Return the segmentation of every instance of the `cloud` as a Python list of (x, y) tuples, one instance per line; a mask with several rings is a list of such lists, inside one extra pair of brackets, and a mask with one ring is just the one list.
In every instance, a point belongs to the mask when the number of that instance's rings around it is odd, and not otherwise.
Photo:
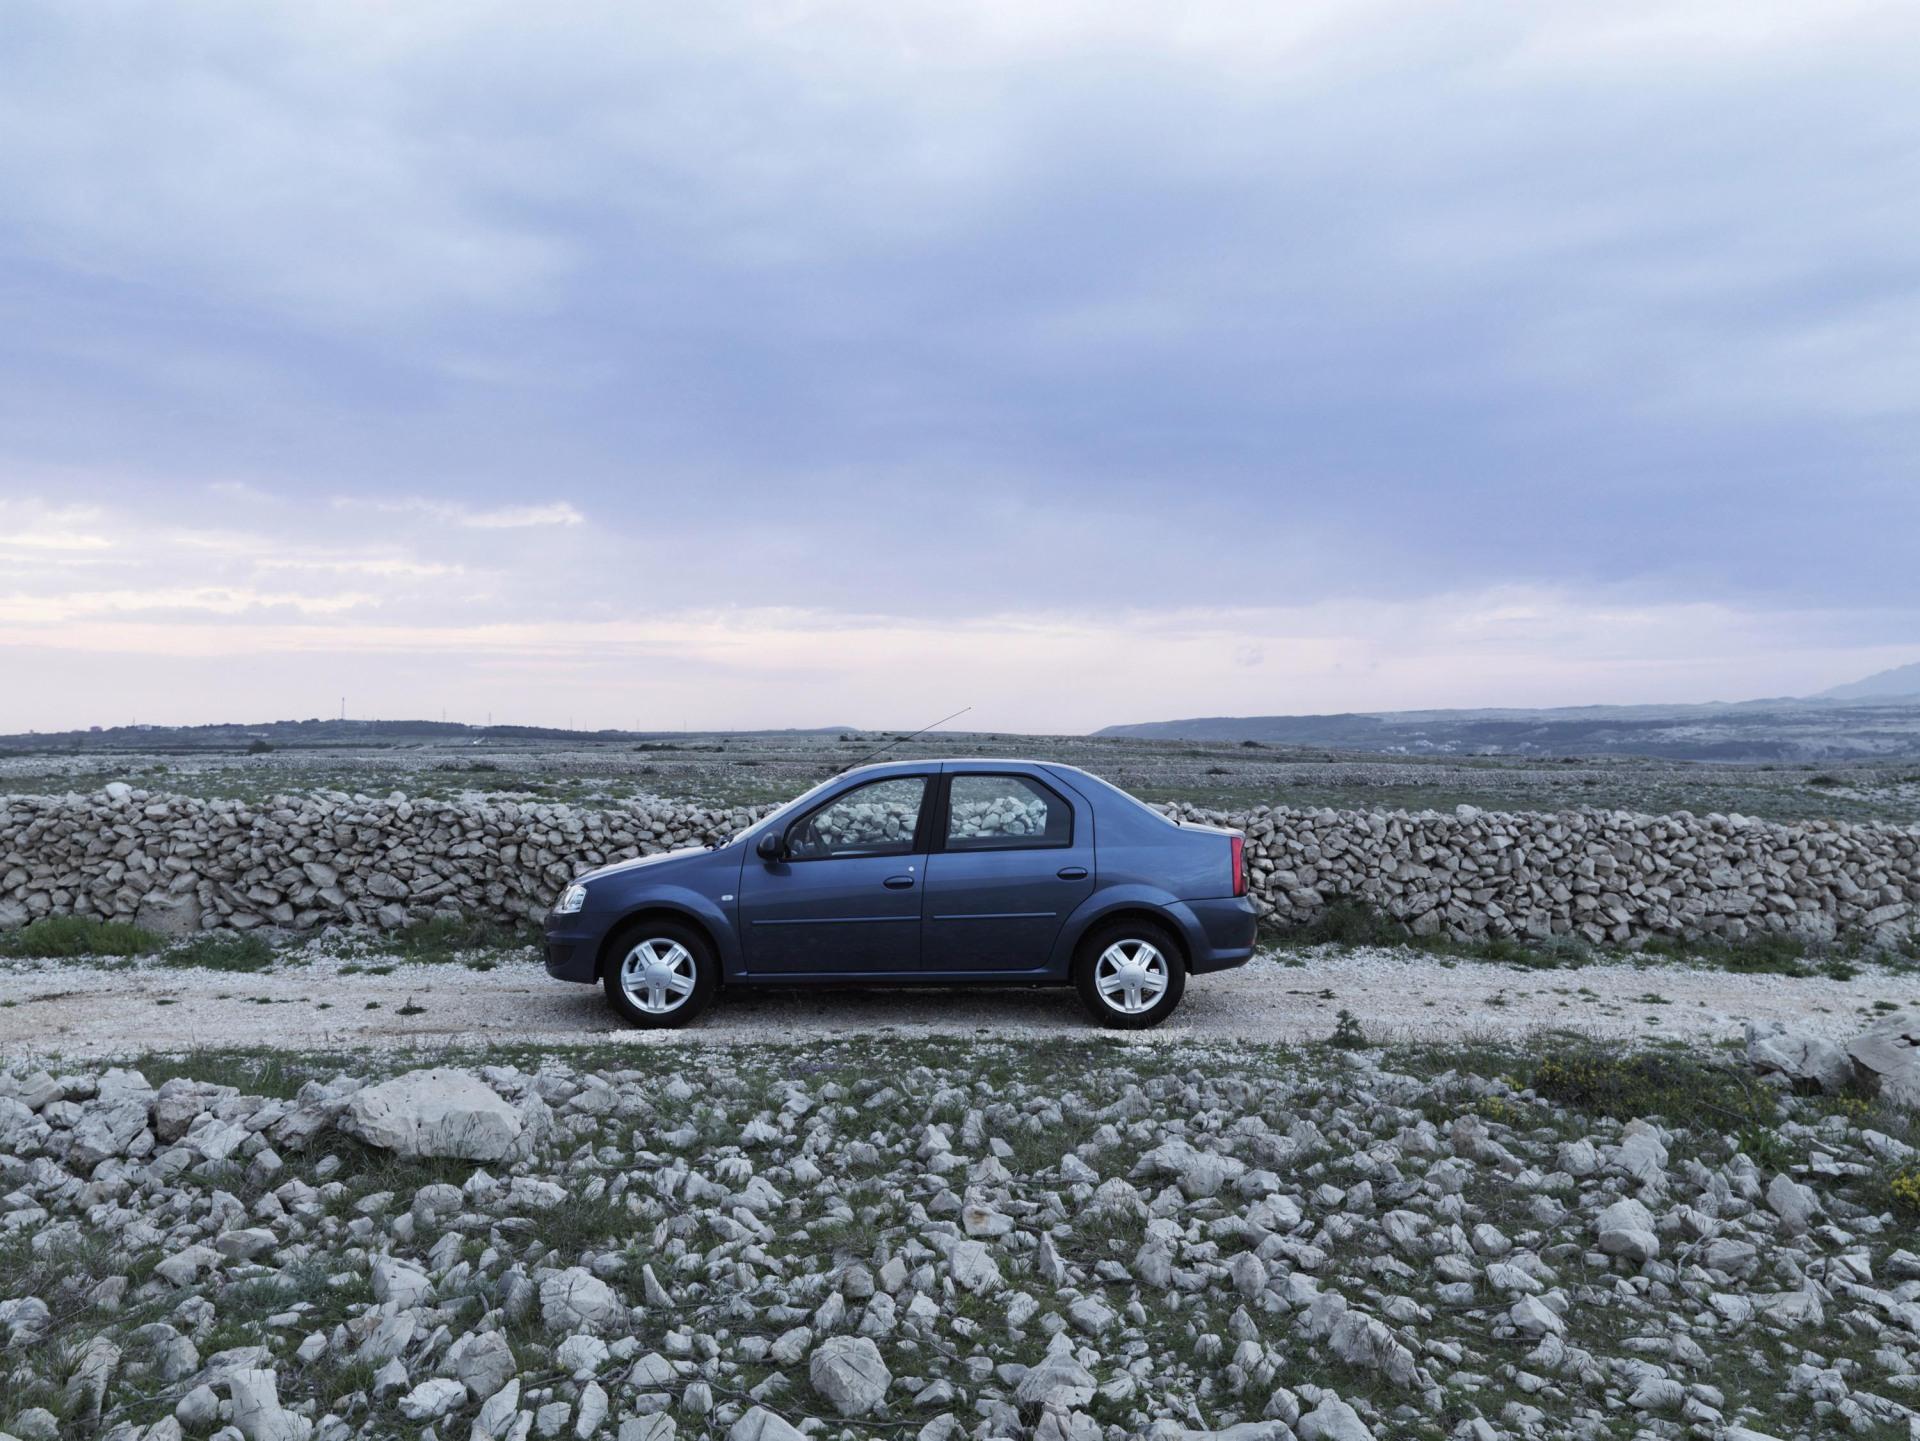
[[(210, 614), (233, 617), (254, 613), (290, 610), (309, 616), (333, 615), (374, 604), (374, 596), (356, 593), (316, 594), (293, 592), (267, 592), (241, 587), (201, 586), (144, 590), (72, 591), (62, 595), (0, 594), (0, 621), (35, 628), (60, 622), (129, 614), (178, 615)], [(163, 630), (153, 638), (164, 650), (167, 644)], [(165, 624), (168, 632), (178, 623), (170, 618)]]
[(368, 509), (388, 514), (421, 516), (443, 523), (479, 530), (503, 530), (582, 525), (586, 518), (579, 508), (567, 501), (505, 506), (488, 509), (475, 509), (461, 503), (414, 498), (390, 501), (340, 497), (333, 502), (336, 507), (347, 509)]
[[(1696, 678), (1734, 694), (1783, 689), (1816, 642), (1850, 658), (1914, 635), (1911, 537), (1920, 530), (1916, 193), (1903, 182), (1920, 139), (1920, 10), (1867, 3), (1483, 4), (1443, 12), (1411, 0), (1162, 8), (1072, 3), (676, 6), (564, 0), (538, 17), (460, 3), (212, 5), (114, 16), (27, 0), (0, 58), (0, 492), (45, 500), (0, 510), (0, 589), (60, 604), (70, 595), (368, 598), (347, 613), (262, 603), (216, 618), (222, 644), (265, 617), (351, 656), (361, 628), (455, 640), (466, 626), (522, 626), (543, 645), (633, 622), (640, 574), (652, 614), (712, 595), (826, 617), (818, 631), (940, 636), (993, 615), (1015, 636), (1079, 617), (1247, 613), (1178, 672), (1214, 705), (1410, 700), (1400, 678), (1496, 699), (1554, 674), (1554, 628), (1581, 638), (1591, 700), (1665, 687), (1667, 638), (1631, 620), (1645, 607), (1717, 654), (1750, 616), (1747, 680), (1704, 664)], [(1481, 637), (1441, 676), (1371, 636), (1432, 606)], [(1319, 687), (1319, 653), (1264, 631), (1337, 606), (1346, 680)], [(1606, 654), (1586, 618), (1616, 611), (1646, 659)], [(63, 620), (83, 649), (144, 611)], [(1041, 715), (1080, 704), (1038, 673), (1022, 680)], [(543, 666), (533, 646), (472, 650), (475, 665)]]
[(88, 554), (112, 549), (113, 542), (94, 528), (99, 513), (91, 508), (60, 508), (38, 503), (25, 503), (0, 499), (0, 550)]

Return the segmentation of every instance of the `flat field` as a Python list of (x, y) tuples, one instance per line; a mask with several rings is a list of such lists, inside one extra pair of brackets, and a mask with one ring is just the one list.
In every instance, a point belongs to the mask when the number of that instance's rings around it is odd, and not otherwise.
[(1021, 756), (1081, 766), (1146, 799), (1237, 809), (1259, 804), (1350, 809), (1449, 809), (1462, 803), (1498, 810), (1555, 811), (1587, 806), (1649, 812), (1737, 813), (1776, 820), (1820, 818), (1920, 823), (1920, 763), (1738, 764), (1627, 759), (1394, 758), (1310, 749), (1128, 738), (943, 733), (897, 742), (889, 734), (690, 735), (637, 742), (399, 742), (248, 753), (230, 749), (161, 753), (100, 749), (0, 753), (0, 789), (21, 792), (91, 790), (114, 780), (186, 794), (260, 800), (272, 794), (321, 788), (422, 797), (509, 793), (591, 806), (642, 797), (693, 799), (721, 806), (782, 800), (866, 756), (893, 759), (949, 755)]

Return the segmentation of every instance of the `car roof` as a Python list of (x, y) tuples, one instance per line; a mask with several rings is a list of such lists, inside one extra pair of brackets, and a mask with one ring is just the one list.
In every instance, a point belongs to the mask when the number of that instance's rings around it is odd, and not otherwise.
[(914, 773), (952, 765), (976, 765), (1012, 769), (1050, 769), (1071, 770), (1076, 769), (1031, 759), (1000, 757), (971, 757), (953, 756), (877, 762), (849, 768), (843, 775), (882, 775), (892, 773)]

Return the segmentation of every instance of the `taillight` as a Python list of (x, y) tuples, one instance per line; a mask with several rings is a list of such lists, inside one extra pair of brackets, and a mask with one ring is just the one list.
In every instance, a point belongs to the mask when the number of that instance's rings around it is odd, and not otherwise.
[(1245, 858), (1245, 841), (1243, 836), (1236, 834), (1231, 837), (1232, 894), (1236, 897), (1246, 895), (1248, 888), (1248, 881)]

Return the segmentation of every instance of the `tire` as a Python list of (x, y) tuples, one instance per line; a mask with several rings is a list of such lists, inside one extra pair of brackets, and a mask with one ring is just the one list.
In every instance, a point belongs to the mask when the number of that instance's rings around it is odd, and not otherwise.
[[(1108, 1028), (1138, 1030), (1159, 1025), (1179, 1006), (1184, 990), (1186, 969), (1184, 957), (1172, 932), (1165, 925), (1143, 920), (1123, 919), (1093, 927), (1081, 942), (1076, 951), (1072, 978), (1084, 1004), (1095, 1020)], [(1145, 957), (1144, 987), (1126, 987), (1127, 968)], [(1150, 986), (1156, 976), (1162, 987), (1156, 999), (1151, 996)]]
[[(708, 939), (693, 926), (671, 920), (644, 918), (621, 929), (608, 945), (603, 966), (603, 984), (610, 1006), (631, 1025), (648, 1029), (666, 1029), (685, 1025), (707, 1009), (717, 991), (719, 964)], [(654, 985), (631, 984), (629, 964), (638, 969), (652, 963)], [(684, 991), (676, 989), (681, 982), (690, 982)]]

